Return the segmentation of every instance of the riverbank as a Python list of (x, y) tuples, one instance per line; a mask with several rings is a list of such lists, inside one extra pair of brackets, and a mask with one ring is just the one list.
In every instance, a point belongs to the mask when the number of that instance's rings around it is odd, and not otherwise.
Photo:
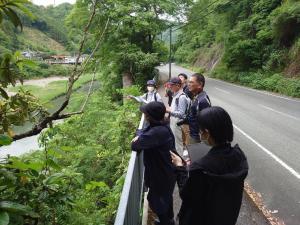
[[(24, 85), (17, 85), (13, 87), (8, 88), (8, 92), (12, 95), (16, 93), (20, 89), (22, 88), (24, 90), (29, 91), (40, 100), (42, 104), (46, 104), (50, 101), (59, 97), (65, 94), (67, 89), (68, 82), (68, 78), (66, 77), (48, 77), (50, 78), (36, 79), (28, 80), (24, 81)], [(85, 74), (80, 77), (80, 78), (74, 85), (73, 89), (75, 90), (79, 88), (83, 85), (87, 83), (92, 80), (93, 76), (93, 74)], [(96, 80), (99, 76), (99, 74), (96, 74)]]

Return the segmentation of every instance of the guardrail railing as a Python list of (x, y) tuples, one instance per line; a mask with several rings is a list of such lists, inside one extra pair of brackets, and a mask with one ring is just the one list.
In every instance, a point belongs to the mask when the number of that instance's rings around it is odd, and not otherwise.
[[(144, 176), (143, 153), (132, 152), (131, 155), (124, 184), (116, 217), (114, 225), (137, 225), (141, 224), (141, 218), (142, 213), (141, 212), (143, 193)], [(139, 129), (142, 129), (144, 125), (144, 114), (143, 114), (139, 125)]]

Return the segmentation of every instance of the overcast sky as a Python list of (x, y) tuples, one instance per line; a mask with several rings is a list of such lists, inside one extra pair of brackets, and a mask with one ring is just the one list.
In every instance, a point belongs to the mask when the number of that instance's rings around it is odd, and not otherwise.
[[(40, 5), (49, 6), (47, 5), (52, 5), (54, 4), (54, 0), (35, 0), (31, 1), (35, 4)], [(57, 5), (65, 2), (74, 3), (77, 1), (75, 0), (55, 0), (55, 5)]]

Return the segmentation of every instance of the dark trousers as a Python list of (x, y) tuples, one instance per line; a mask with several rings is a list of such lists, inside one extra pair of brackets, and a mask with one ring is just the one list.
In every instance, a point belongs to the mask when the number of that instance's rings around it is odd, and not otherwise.
[(149, 204), (149, 205), (152, 210), (158, 217), (160, 221), (159, 225), (174, 225), (174, 221), (173, 202), (173, 192), (175, 184), (175, 182), (173, 188), (169, 193), (159, 194), (158, 194), (154, 192), (149, 189), (149, 192), (147, 197)]

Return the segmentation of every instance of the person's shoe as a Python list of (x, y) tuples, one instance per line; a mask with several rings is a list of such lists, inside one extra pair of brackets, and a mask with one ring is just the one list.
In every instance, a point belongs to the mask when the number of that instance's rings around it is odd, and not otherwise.
[(154, 224), (156, 225), (160, 225), (160, 223), (159, 219), (155, 218), (157, 219), (154, 219)]
[[(160, 221), (158, 220), (160, 219), (155, 219), (154, 222), (155, 225), (161, 225)], [(170, 224), (171, 225), (175, 225), (175, 221), (174, 220), (170, 221), (169, 225)]]

